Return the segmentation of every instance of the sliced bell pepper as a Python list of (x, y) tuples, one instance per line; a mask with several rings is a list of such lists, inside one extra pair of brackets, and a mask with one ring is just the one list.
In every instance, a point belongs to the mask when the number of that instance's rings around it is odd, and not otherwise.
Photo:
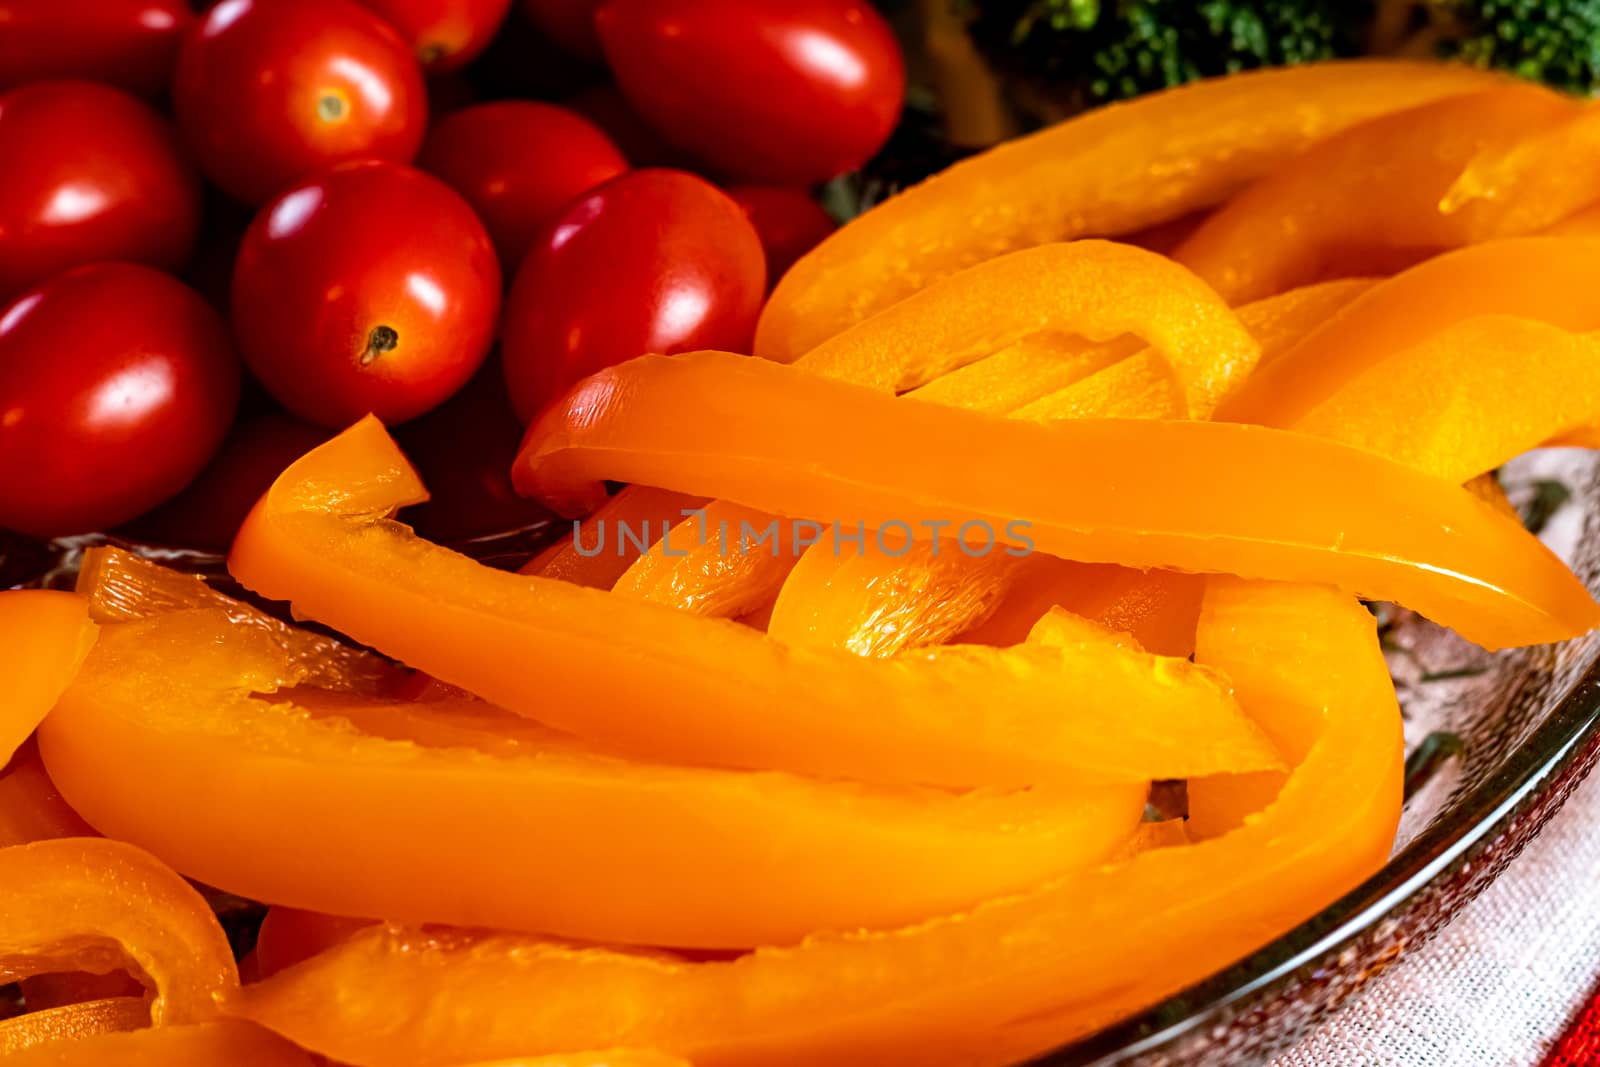
[(259, 929), (255, 950), (259, 976), (265, 979), (338, 944), (360, 930), (372, 924), (375, 920), (333, 915), (278, 905), (268, 909)]
[[(1554, 91), (1529, 84), (1510, 84), (1483, 92), (1447, 98), (1369, 120), (1327, 139), (1250, 186), (1209, 217), (1173, 254), (1232, 303), (1251, 301), (1331, 277), (1369, 272), (1395, 262), (1410, 264), (1446, 249), (1539, 230), (1592, 201), (1600, 174), (1600, 113)], [(1519, 167), (1472, 168), (1475, 159), (1501, 159), (1511, 146), (1530, 150), (1517, 154)], [(1551, 136), (1575, 131), (1588, 134), (1574, 146), (1572, 136)], [(1463, 176), (1477, 179), (1458, 187)]]
[(1600, 237), (1600, 203), (1595, 203), (1544, 229), (1543, 234), (1551, 236), (1565, 236), (1585, 238), (1593, 238)]
[(39, 758), (36, 744), (30, 739), (16, 752), (11, 761), (0, 773), (0, 848), (55, 838), (93, 836), (94, 832), (62, 798), (49, 778)]
[(1050, 421), (1081, 418), (1184, 419), (1190, 416), (1182, 387), (1167, 360), (1152, 350), (1147, 350), (1092, 374), (1074, 384), (1027, 403), (1016, 410), (1011, 417), (1033, 421)]
[[(1144, 804), (1144, 783), (956, 793), (912, 787), (873, 787), (777, 774), (641, 764), (594, 753), (565, 736), (473, 701), (415, 703), (291, 688), (297, 673), (274, 643), (214, 610), (184, 612), (105, 630), (100, 647), (41, 732), (41, 750), (62, 790), (93, 824), (121, 839), (138, 842), (192, 877), (242, 896), (331, 914), (543, 931), (598, 940), (722, 948), (793, 942), (818, 929), (899, 925), (1014, 890), (1105, 857), (1134, 831)], [(1126, 662), (1156, 679), (1181, 677), (1189, 663), (1158, 672), (1128, 653)], [(116, 770), (140, 766), (137, 778)]]
[(1600, 333), (1573, 333), (1539, 321), (1490, 315), (1462, 321), (1348, 382), (1296, 421), (1296, 430), (1348, 443), (1458, 483), (1499, 467), (1521, 453), (1600, 422)]
[(705, 505), (705, 499), (638, 485), (623, 489), (574, 526), (571, 536), (562, 538), (529, 561), (519, 572), (539, 575), (597, 589), (610, 589), (641, 554), (640, 543), (649, 544), (653, 538), (659, 538), (664, 524), (671, 525), (682, 521), (684, 511)]
[[(702, 615), (720, 618), (736, 618), (771, 604), (804, 550), (795, 545), (795, 528), (763, 513), (723, 501), (712, 501), (691, 516), (679, 517), (668, 535), (635, 560), (613, 587), (615, 593)], [(764, 536), (770, 524), (772, 536)]]
[[(205, 900), (179, 876), (143, 850), (126, 843), (97, 838), (40, 841), (0, 849), (0, 895), (7, 903), (0, 911), (0, 983), (37, 974), (80, 970), (99, 974), (126, 967), (152, 989), (149, 1017), (155, 1026), (203, 1021), (216, 1015), (218, 999), (237, 989), (238, 978), (229, 944)], [(120, 778), (127, 779), (126, 767), (140, 765), (124, 761)]]
[[(1488, 648), (1563, 640), (1600, 624), (1600, 606), (1562, 563), (1526, 531), (1487, 510), (1458, 487), (1350, 448), (1303, 435), (1251, 426), (1142, 420), (1070, 420), (1044, 424), (998, 418), (887, 396), (777, 364), (720, 353), (669, 357), (641, 357), (592, 377), (533, 425), (512, 474), (519, 491), (580, 512), (608, 477), (670, 487), (789, 514), (864, 522), (869, 529), (891, 522), (986, 523), (999, 539), (1076, 560), (1335, 584), (1363, 596), (1403, 603)], [(930, 447), (933, 442), (960, 442), (960, 449)]]
[(144, 619), (186, 609), (212, 609), (222, 611), (235, 623), (258, 630), (281, 648), (309, 685), (376, 693), (391, 691), (403, 681), (405, 672), (384, 658), (328, 636), (290, 625), (211, 587), (200, 577), (175, 571), (112, 546), (98, 546), (86, 550), (78, 573), (77, 592), (87, 599), (90, 615), (101, 623), (117, 623)]
[(896, 931), (826, 935), (720, 962), (691, 962), (478, 933), (372, 928), (290, 971), (244, 990), (236, 1010), (318, 1051), (350, 1064), (423, 1067), (463, 1057), (613, 1045), (646, 1045), (682, 1055), (701, 1067), (943, 1067), (1011, 1063), (1076, 1036), (1193, 982), (1315, 914), (1381, 866), (1392, 842), (1401, 800), (1402, 752), (1398, 708), (1371, 614), (1353, 599), (1326, 588), (1273, 586), (1218, 579), (1211, 582), (1199, 636), (1215, 667), (1239, 674), (1250, 707), (1260, 715), (1287, 703), (1316, 714), (1320, 732), (1279, 797), (1248, 826), (1211, 842), (1157, 849), (961, 913)]
[(994, 414), (1007, 414), (1044, 393), (1069, 386), (1141, 349), (1137, 338), (1126, 337), (1098, 344), (1072, 334), (1044, 333), (1028, 336), (977, 361), (965, 365), (907, 393), (915, 399)]
[[(149, 1006), (141, 995), (123, 995), (39, 1008), (29, 998), (26, 1013), (0, 1022), (0, 1057), (11, 1063), (13, 1058), (27, 1062), (29, 1049), (35, 1051), (33, 1062), (46, 1063), (63, 1054), (67, 1045), (74, 1046), (100, 1035), (141, 1029), (150, 1027)], [(227, 1025), (237, 1026), (239, 1022), (230, 1020)]]
[[(547, 579), (501, 573), (421, 540), (383, 516), (423, 491), (415, 474), (380, 424), (368, 418), (294, 464), (264, 497), (236, 539), (229, 567), (241, 582), (264, 596), (292, 600), (296, 610), (500, 706), (591, 739), (615, 751), (671, 762), (778, 769), (868, 781), (963, 786), (1018, 786), (1096, 776), (1139, 781), (1242, 767), (1240, 763), (1275, 763), (1216, 676), (1176, 668), (1158, 679), (1101, 658), (1037, 649), (945, 649), (882, 661), (781, 645), (750, 628)], [(824, 378), (749, 359), (810, 383)], [(905, 406), (945, 415), (947, 409), (906, 401)], [(857, 389), (892, 406), (894, 398)]]
[(1288, 427), (1361, 375), (1461, 320), (1486, 315), (1509, 315), (1537, 320), (1569, 330), (1584, 331), (1600, 328), (1600, 306), (1591, 297), (1600, 287), (1600, 241), (1568, 237), (1525, 237), (1474, 245), (1438, 256), (1371, 288), (1278, 358), (1264, 363), (1218, 411), (1218, 419)]
[(885, 391), (904, 393), (1038, 332), (1070, 332), (1094, 342), (1108, 342), (1130, 333), (1159, 351), (1171, 367), (1195, 416), (1204, 417), (1252, 370), (1260, 353), (1257, 344), (1226, 303), (1190, 272), (1165, 257), (1133, 246), (1098, 239), (1042, 245), (995, 258), (943, 279), (817, 346), (796, 362), (807, 371)]
[(101, 1067), (108, 1064), (126, 1067), (312, 1067), (320, 1061), (272, 1032), (239, 1019), (223, 1019), (196, 1024), (100, 1033), (68, 1041), (41, 1044), (7, 1056), (8, 1067)]
[(991, 149), (887, 200), (837, 231), (787, 271), (763, 310), (754, 342), (757, 356), (790, 362), (827, 339), (949, 274), (1018, 248), (1083, 236), (1124, 234), (1218, 203), (1313, 143), (1355, 123), (1404, 108), (1505, 83), (1498, 75), (1434, 63), (1370, 60), (1283, 68), (1205, 81), (1093, 111), (1037, 133)]
[(0, 702), (0, 766), (4, 765), (33, 732), (71, 680), (94, 642), (97, 631), (84, 601), (70, 593), (38, 590), (0, 591), (0, 676), (6, 689), (4, 702)]

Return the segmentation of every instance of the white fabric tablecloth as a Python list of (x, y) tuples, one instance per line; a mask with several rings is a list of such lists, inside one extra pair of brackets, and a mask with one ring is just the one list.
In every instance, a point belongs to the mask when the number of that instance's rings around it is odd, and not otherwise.
[(1600, 770), (1590, 776), (1508, 870), (1446, 926), (1430, 944), (1412, 953), (1346, 1005), (1334, 1020), (1275, 1061), (1272, 1067), (1534, 1067), (1545, 1057), (1600, 983)]

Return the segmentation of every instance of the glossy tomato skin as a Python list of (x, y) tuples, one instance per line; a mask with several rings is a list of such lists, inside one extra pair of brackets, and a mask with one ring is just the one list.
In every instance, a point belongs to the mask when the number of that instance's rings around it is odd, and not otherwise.
[(182, 36), (195, 18), (184, 0), (0, 0), (0, 90), (37, 81), (80, 78), (113, 85), (146, 96), (157, 96), (168, 88)]
[(521, 14), (543, 34), (566, 52), (590, 62), (598, 63), (604, 59), (595, 26), (595, 12), (599, 0), (518, 0)]
[(806, 190), (785, 186), (736, 185), (727, 187), (726, 192), (747, 214), (760, 238), (766, 255), (768, 285), (773, 287), (792, 264), (833, 232), (838, 226)]
[(503, 330), (503, 357), (511, 404), (525, 423), (586, 375), (644, 353), (672, 353), (700, 349), (747, 351), (765, 290), (765, 264), (759, 238), (740, 207), (718, 188), (689, 173), (663, 169), (645, 169), (624, 174), (578, 198), (543, 232), (522, 263), (509, 296)]
[(604, 52), (619, 83), (637, 109), (669, 139), (708, 163), (720, 175), (741, 180), (793, 184), (824, 180), (863, 164), (885, 142), (900, 115), (905, 87), (904, 63), (890, 28), (866, 0), (604, 0), (595, 17)]
[(174, 85), (174, 106), (184, 137), (208, 177), (237, 199), (258, 205), (302, 178), (342, 161), (369, 158), (409, 163), (421, 144), (427, 120), (426, 92), (420, 68), (398, 32), (372, 12), (349, 0), (222, 0), (188, 34), (181, 49)]
[(486, 48), (507, 15), (511, 0), (359, 0), (363, 5), (378, 14), (398, 30), (429, 75), (454, 71), (466, 65)]
[(539, 504), (516, 494), (509, 475), (523, 436), (521, 424), (510, 407), (499, 361), (491, 357), (470, 383), (442, 406), (400, 428), (396, 437), (431, 493), (427, 502), (404, 509), (399, 517), (424, 537), (442, 543), (513, 531), (553, 516)]
[(77, 267), (25, 293), (0, 314), (0, 525), (41, 537), (105, 529), (133, 518), (176, 493), (203, 468), (224, 438), (234, 414), (239, 388), (239, 370), (224, 322), (200, 296), (170, 276), (143, 265), (111, 263)]
[(240, 418), (211, 462), (181, 493), (123, 529), (130, 535), (163, 544), (226, 553), (238, 529), (261, 496), (290, 464), (328, 439), (330, 432), (275, 411)]
[(392, 425), (421, 414), (445, 400), (473, 375), (490, 347), (500, 306), (501, 275), (490, 239), (468, 204), (442, 181), (408, 166), (374, 161), (344, 164), (293, 187), (261, 210), (244, 237), (232, 282), (232, 320), (244, 362), (279, 402), (303, 419), (340, 429), (370, 412)]
[(557, 106), (529, 101), (505, 101), (466, 107), (433, 125), (417, 164), (447, 182), (471, 204), (486, 225), (503, 264), (511, 271), (519, 264), (538, 231), (575, 196), (624, 172), (628, 165), (618, 149), (595, 125), (573, 112)]
[(194, 246), (200, 215), (201, 185), (168, 123), (145, 104), (121, 90), (81, 81), (35, 83), (0, 95), (0, 297), (2, 301), (64, 269), (98, 260), (130, 260), (172, 270), (183, 266)]

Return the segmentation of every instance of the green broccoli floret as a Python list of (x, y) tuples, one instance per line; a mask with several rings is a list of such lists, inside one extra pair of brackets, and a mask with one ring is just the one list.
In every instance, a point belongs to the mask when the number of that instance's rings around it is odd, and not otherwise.
[(1037, 72), (1076, 80), (1090, 101), (1121, 99), (1205, 77), (1260, 67), (1298, 63), (1357, 53), (1371, 4), (1359, 0), (1021, 0), (980, 0), (975, 32), (982, 40), (986, 26), (1007, 25), (1010, 45), (1025, 66)]
[(1432, 0), (1435, 15), (1446, 27), (1441, 53), (1480, 66), (1502, 70), (1561, 89), (1591, 95), (1600, 89), (1600, 0)]

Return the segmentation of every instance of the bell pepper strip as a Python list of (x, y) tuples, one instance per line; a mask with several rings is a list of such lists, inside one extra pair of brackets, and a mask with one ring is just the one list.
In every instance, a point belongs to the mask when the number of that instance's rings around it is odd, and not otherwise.
[[(101, 974), (79, 971), (41, 974), (22, 979), (19, 983), (28, 1012), (108, 999), (135, 997), (143, 1004), (143, 985), (124, 970)], [(141, 1025), (148, 1025), (148, 1009), (145, 1008)]]
[(1574, 333), (1534, 320), (1490, 315), (1463, 321), (1362, 374), (1297, 420), (1296, 430), (1348, 443), (1458, 483), (1488, 472), (1524, 452), (1600, 422), (1600, 333)]
[(1505, 84), (1501, 77), (1462, 67), (1419, 62), (1368, 60), (1282, 68), (1204, 81), (1093, 111), (966, 160), (891, 198), (842, 227), (794, 265), (781, 279), (758, 321), (754, 350), (761, 357), (787, 363), (844, 330), (955, 272), (1019, 248), (1079, 237), (1128, 233), (1215, 205), (1320, 139), (1361, 121), (1433, 100)]
[(355, 933), (371, 925), (375, 920), (333, 915), (282, 906), (273, 906), (268, 909), (259, 929), (255, 951), (259, 976), (266, 979), (340, 943)]
[(1391, 844), (1401, 801), (1402, 751), (1398, 709), (1371, 615), (1354, 599), (1327, 588), (1265, 585), (1218, 578), (1210, 583), (1199, 635), (1215, 666), (1248, 679), (1252, 713), (1266, 715), (1284, 703), (1316, 712), (1322, 730), (1278, 797), (1246, 827), (1211, 842), (1152, 850), (941, 919), (897, 930), (818, 935), (794, 947), (765, 948), (729, 961), (695, 962), (489, 934), (372, 927), (298, 967), (244, 990), (235, 1010), (315, 1050), (348, 1064), (423, 1067), (462, 1058), (616, 1044), (661, 1048), (705, 1067), (937, 1067), (1014, 1063), (1184, 987), (1310, 917), (1382, 866)]
[(147, 1028), (150, 1024), (149, 1006), (141, 995), (102, 998), (64, 1005), (37, 1008), (29, 1001), (27, 1013), (0, 1022), (0, 1056), (11, 1062), (12, 1056), (25, 1062), (31, 1057), (22, 1054), (49, 1046), (51, 1052), (32, 1056), (33, 1062), (48, 1063), (62, 1046), (90, 1039), (99, 1035)]
[(1027, 336), (984, 358), (961, 367), (907, 393), (915, 399), (994, 414), (1006, 414), (1045, 393), (1068, 386), (1140, 350), (1141, 344), (1136, 338), (1126, 337), (1098, 344), (1072, 334), (1044, 333)]
[(4, 678), (5, 698), (0, 704), (0, 765), (6, 764), (29, 737), (70, 682), (95, 640), (96, 629), (84, 600), (69, 593), (40, 590), (0, 591), (0, 678)]
[[(889, 522), (986, 523), (999, 539), (1074, 560), (1335, 584), (1363, 596), (1402, 603), (1488, 648), (1549, 642), (1585, 632), (1600, 622), (1600, 608), (1579, 581), (1530, 534), (1488, 511), (1459, 487), (1344, 446), (1303, 435), (1253, 426), (1145, 420), (1067, 420), (1044, 424), (993, 417), (891, 397), (777, 364), (720, 353), (698, 353), (672, 357), (641, 357), (594, 376), (532, 426), (512, 473), (519, 490), (561, 509), (581, 511), (608, 477), (661, 485), (794, 515), (859, 518), (870, 530)], [(960, 449), (929, 449), (926, 442), (961, 442)]]
[[(502, 707), (594, 741), (612, 751), (669, 762), (782, 770), (861, 780), (961, 787), (1033, 785), (1091, 774), (1127, 782), (1186, 776), (1174, 763), (1243, 771), (1242, 763), (1277, 761), (1251, 730), (1219, 679), (1203, 671), (1158, 680), (1094, 660), (1040, 650), (946, 649), (883, 661), (784, 646), (750, 628), (551, 580), (500, 573), (419, 539), (384, 516), (422, 491), (415, 474), (377, 420), (367, 419), (301, 459), (268, 492), (236, 539), (230, 567), (241, 583), (268, 597), (292, 600), (296, 610)], [(749, 360), (813, 384), (826, 380), (786, 367)], [(905, 406), (945, 415), (946, 409), (905, 401)], [(856, 389), (892, 405), (895, 398)]]
[[(864, 552), (840, 555), (818, 544), (782, 588), (773, 635), (783, 640), (844, 647), (863, 654), (883, 653), (918, 644), (935, 644), (965, 633), (976, 643), (1002, 646), (1017, 643), (1045, 610), (1059, 602), (1144, 636), (1166, 655), (1190, 655), (1202, 583), (1190, 576), (1109, 568), (1102, 583), (1092, 565), (1074, 564), (1028, 569), (1003, 556), (990, 562), (932, 558), (932, 544), (922, 544), (897, 562), (868, 542)], [(1067, 387), (1009, 408), (1011, 416), (1039, 421), (1076, 417), (1183, 418), (1188, 405), (1167, 361), (1150, 348), (1082, 376)], [(1287, 346), (1372, 284), (1365, 279), (1308, 286), (1240, 308), (1238, 317), (1259, 343), (1264, 358)], [(910, 396), (985, 411), (1005, 410), (999, 398), (1016, 398), (1055, 384), (1042, 360), (1033, 367), (1012, 359), (1001, 366), (1002, 353), (935, 380)], [(1090, 358), (1130, 348), (1122, 341), (1084, 352)], [(1015, 378), (1004, 386), (985, 377), (993, 367)], [(1099, 588), (1098, 599), (1080, 600), (1083, 592)], [(998, 611), (1002, 617), (986, 629), (985, 618)]]
[(527, 1057), (479, 1062), (464, 1067), (691, 1067), (685, 1060), (662, 1053), (646, 1050), (615, 1049), (606, 1051), (557, 1054), (551, 1056)]
[(62, 798), (49, 778), (38, 755), (36, 743), (30, 739), (16, 752), (11, 761), (0, 773), (0, 848), (57, 838), (94, 836), (94, 832)]
[[(1328, 278), (1361, 273), (1395, 259), (1416, 261), (1446, 249), (1539, 230), (1592, 201), (1600, 172), (1600, 113), (1554, 91), (1529, 84), (1511, 84), (1483, 92), (1447, 98), (1372, 119), (1337, 134), (1250, 186), (1217, 211), (1173, 254), (1232, 303), (1244, 303)], [(1540, 150), (1517, 154), (1517, 167), (1499, 167), (1493, 177), (1481, 174), (1471, 164), (1513, 146)], [(1571, 136), (1548, 137), (1549, 130), (1569, 133), (1575, 128), (1588, 134), (1584, 146), (1573, 146)], [(1457, 180), (1477, 174), (1476, 195), (1467, 195)]]
[(1256, 365), (1258, 346), (1225, 302), (1188, 270), (1161, 255), (1101, 239), (1041, 245), (994, 258), (938, 281), (807, 352), (796, 364), (811, 372), (890, 392), (909, 391), (1038, 332), (1070, 332), (1094, 342), (1108, 342), (1130, 333), (1160, 351), (1170, 365), (1197, 417), (1204, 417)]
[(0, 892), (7, 904), (0, 912), (0, 982), (13, 981), (36, 974), (80, 970), (99, 974), (122, 968), (136, 971), (153, 993), (149, 1018), (155, 1026), (201, 1021), (216, 1015), (216, 999), (231, 993), (238, 983), (232, 952), (220, 926), (202, 897), (181, 878), (142, 849), (118, 841), (90, 838), (49, 840), (0, 849)]
[(1507, 518), (1518, 522), (1522, 522), (1522, 516), (1509, 499), (1494, 473), (1491, 471), (1472, 478), (1463, 484), (1463, 488)]
[(795, 539), (817, 531), (801, 530), (770, 515), (723, 501), (714, 501), (678, 521), (663, 538), (635, 560), (613, 588), (614, 593), (716, 618), (736, 618), (771, 604), (805, 549)]
[(1474, 245), (1435, 257), (1368, 290), (1278, 358), (1265, 362), (1219, 410), (1217, 419), (1288, 427), (1360, 375), (1465, 319), (1487, 315), (1507, 315), (1538, 320), (1567, 330), (1584, 331), (1600, 328), (1600, 306), (1589, 298), (1600, 286), (1600, 240), (1554, 237), (1525, 237)]
[(1584, 238), (1600, 238), (1600, 203), (1593, 203), (1583, 209), (1572, 214), (1542, 231), (1543, 235), (1556, 236), (1566, 236)]
[(643, 486), (629, 486), (607, 500), (589, 516), (575, 523), (571, 534), (550, 545), (520, 569), (522, 574), (535, 574), (597, 589), (610, 589), (642, 553), (641, 543), (648, 547), (664, 528), (681, 521), (685, 512), (705, 505), (705, 499)]
[(149, 1028), (124, 1028), (71, 1040), (37, 1045), (7, 1056), (8, 1067), (102, 1067), (107, 1064), (128, 1067), (312, 1067), (321, 1062), (292, 1043), (256, 1025), (238, 1019), (221, 1019), (189, 1025)]
[(1026, 569), (1025, 558), (987, 544), (982, 555), (971, 555), (947, 536), (942, 542), (900, 539), (881, 547), (872, 535), (863, 535), (860, 545), (839, 549), (829, 537), (808, 549), (778, 595), (766, 632), (789, 646), (843, 649), (860, 656), (888, 656), (917, 646), (941, 644), (988, 618)]
[(198, 576), (181, 573), (112, 546), (96, 546), (85, 551), (77, 581), (77, 592), (88, 600), (90, 615), (100, 623), (116, 623), (148, 618), (177, 610), (209, 608), (223, 611), (236, 623), (259, 630), (284, 649), (290, 660), (304, 670), (307, 684), (373, 693), (390, 692), (403, 683), (405, 671), (384, 658), (333, 638), (294, 626), (215, 589)]
[[(597, 940), (721, 948), (796, 942), (814, 930), (893, 926), (918, 920), (1099, 862), (1132, 833), (1144, 808), (1144, 782), (960, 793), (916, 787), (876, 787), (778, 774), (642, 764), (595, 753), (534, 723), (482, 705), (409, 704), (356, 695), (323, 694), (324, 704), (294, 689), (261, 698), (294, 677), (279, 649), (216, 612), (186, 612), (111, 629), (40, 737), (47, 762), (64, 790), (92, 822), (120, 838), (139, 842), (194, 878), (243, 896), (331, 914), (548, 932)], [(138, 781), (113, 771), (131, 763), (144, 769)], [(1165, 674), (1180, 679), (1193, 666), (1184, 662)], [(1127, 670), (1144, 666), (1130, 651)]]

